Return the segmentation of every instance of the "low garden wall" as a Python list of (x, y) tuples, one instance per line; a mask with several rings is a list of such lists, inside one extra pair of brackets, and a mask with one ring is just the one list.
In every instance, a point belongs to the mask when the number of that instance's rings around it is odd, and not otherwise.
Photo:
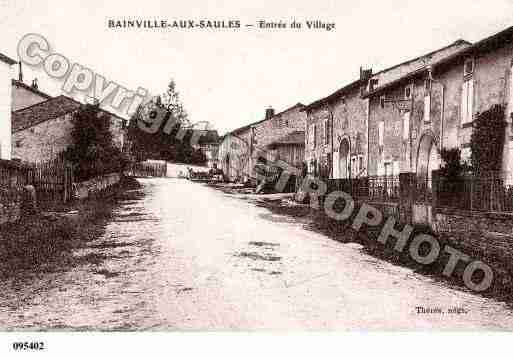
[(77, 199), (84, 199), (92, 196), (104, 191), (112, 186), (117, 184), (121, 181), (121, 177), (119, 173), (112, 173), (103, 176), (97, 177), (93, 179), (86, 181), (78, 183), (73, 184), (74, 190), (74, 197)]

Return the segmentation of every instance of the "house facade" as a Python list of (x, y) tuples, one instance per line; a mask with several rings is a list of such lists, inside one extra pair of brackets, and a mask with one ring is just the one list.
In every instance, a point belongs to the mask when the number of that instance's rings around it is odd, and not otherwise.
[[(49, 161), (57, 157), (69, 147), (72, 142), (71, 134), (73, 127), (73, 119), (75, 114), (79, 109), (82, 104), (66, 96), (59, 96), (17, 111), (12, 113), (12, 123), (13, 157), (26, 162), (44, 162)], [(107, 111), (101, 110), (110, 116), (110, 124), (114, 142), (117, 147), (122, 149), (124, 144), (125, 132), (123, 119)]]
[(496, 104), (505, 106), (507, 124), (503, 158), (503, 171), (511, 183), (511, 176), (506, 174), (513, 172), (513, 135), (510, 115), (513, 110), (513, 44), (513, 28), (510, 28), (458, 51), (446, 57), (435, 59), (427, 57), (424, 61), (424, 66), (390, 83), (375, 89), (367, 95), (370, 102), (369, 133), (369, 173), (373, 175), (396, 175), (400, 173), (413, 173), (419, 178), (430, 180), (432, 171), (440, 168), (441, 162), (440, 149), (460, 148), (463, 161), (470, 161), (470, 139), (472, 132), (472, 124), (478, 114), (486, 111)]
[(260, 161), (274, 161), (278, 154), (276, 149), (271, 145), (276, 141), (280, 140), (286, 136), (298, 131), (304, 131), (306, 120), (306, 114), (302, 111), (305, 106), (299, 103), (279, 113), (275, 114), (272, 108), (266, 109), (265, 119), (237, 129), (225, 135), (223, 138), (219, 148), (218, 163), (226, 178), (232, 181), (237, 181), (246, 182), (250, 180), (254, 182), (256, 176), (253, 170), (256, 163)]
[(299, 131), (299, 130), (290, 133), (270, 143), (267, 147), (270, 153), (271, 161), (283, 161), (298, 169), (301, 169), (304, 160), (305, 146), (305, 135), (304, 131)]
[(346, 178), (366, 175), (366, 135), (367, 101), (361, 98), (362, 91), (367, 87), (368, 71), (365, 76), (363, 71), (360, 79), (340, 89), (334, 93), (305, 107), (307, 118), (305, 132), (305, 160), (309, 173), (317, 177), (328, 178)]
[(467, 41), (459, 40), (449, 45), (427, 54), (407, 61), (373, 74), (371, 70), (361, 70), (359, 79), (338, 90), (332, 94), (305, 107), (307, 115), (305, 158), (309, 173), (324, 178), (358, 178), (376, 175), (376, 158), (370, 155), (374, 138), (373, 128), (369, 127), (371, 112), (371, 102), (370, 97), (364, 95), (378, 88), (395, 82), (410, 73), (422, 67), (426, 58), (443, 59), (471, 45)]
[(207, 161), (206, 165), (210, 168), (214, 168), (217, 164), (219, 145), (220, 139), (217, 130), (204, 130), (205, 132), (199, 139), (197, 145), (193, 146), (200, 149), (205, 156)]
[(12, 144), (11, 135), (11, 114), (12, 110), (11, 106), (12, 90), (11, 86), (12, 72), (12, 67), (16, 62), (16, 61), (0, 53), (0, 159), (9, 160), (11, 159)]
[(250, 145), (252, 134), (251, 126), (244, 126), (226, 134), (221, 140), (218, 152), (218, 166), (223, 172), (225, 179), (231, 182), (242, 182), (249, 176), (250, 170)]

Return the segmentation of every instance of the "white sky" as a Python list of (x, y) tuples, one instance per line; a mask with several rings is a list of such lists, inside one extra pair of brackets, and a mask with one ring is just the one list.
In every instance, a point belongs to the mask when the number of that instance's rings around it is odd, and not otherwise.
[[(16, 45), (24, 34), (32, 32), (45, 36), (53, 49), (72, 61), (91, 68), (109, 79), (135, 91), (140, 85), (155, 93), (163, 93), (170, 78), (175, 78), (186, 108), (193, 122), (210, 121), (221, 133), (261, 119), (268, 105), (280, 111), (299, 102), (307, 104), (357, 78), (360, 65), (369, 66), (376, 71), (449, 44), (459, 38), (475, 41), (513, 25), (513, 0), (464, 1), (444, 0), (416, 1), (331, 1), (326, 0), (248, 1), (235, 0), (209, 1), (144, 0), (130, 4), (126, 1), (59, 1), (0, 0), (0, 52), (17, 59)], [(289, 22), (294, 18), (301, 21), (316, 20), (336, 23), (336, 29), (331, 31), (293, 30), (263, 30), (255, 28), (244, 28), (234, 31), (180, 30), (108, 29), (106, 23), (111, 18), (166, 19), (240, 19), (242, 23), (255, 23), (260, 20)], [(51, 82), (43, 72), (34, 73), (25, 65), (25, 82), (29, 83), (34, 76), (38, 76), (40, 89), (54, 95), (60, 94), (60, 85)]]

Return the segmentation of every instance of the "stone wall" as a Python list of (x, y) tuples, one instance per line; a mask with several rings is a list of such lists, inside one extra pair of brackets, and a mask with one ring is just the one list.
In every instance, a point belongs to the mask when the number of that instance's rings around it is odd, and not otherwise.
[(434, 217), (434, 222), (433, 227), (438, 232), (455, 232), (480, 233), (487, 237), (491, 238), (495, 236), (499, 237), (510, 236), (509, 240), (513, 242), (513, 213), (479, 212), (473, 212), (453, 209), (437, 208)]
[(96, 195), (102, 192), (119, 183), (121, 178), (120, 174), (116, 173), (106, 175), (102, 176), (86, 181), (74, 184), (74, 197), (77, 199), (85, 199), (92, 196)]
[(300, 103), (291, 108), (275, 115), (268, 120), (260, 122), (254, 125), (255, 147), (265, 150), (269, 144), (285, 136), (286, 135), (298, 130), (303, 131), (305, 130), (306, 114), (301, 111), (303, 107)]
[(231, 132), (224, 137), (219, 147), (218, 156), (218, 166), (223, 172), (226, 178), (231, 181), (245, 181), (255, 177), (253, 170), (255, 164), (259, 157), (272, 161), (271, 151), (266, 147), (273, 142), (291, 133), (299, 130), (304, 132), (306, 119), (306, 114), (301, 111), (304, 105), (298, 104), (288, 109), (275, 115), (269, 119), (252, 124)]
[(72, 141), (71, 132), (73, 128), (72, 118), (74, 113), (68, 113), (63, 116), (40, 123), (24, 130), (13, 133), (13, 157), (28, 162), (45, 162), (53, 159), (61, 153), (66, 150)]
[[(13, 158), (28, 162), (46, 162), (53, 159), (68, 148), (72, 142), (71, 134), (73, 127), (73, 120), (74, 112), (70, 112), (62, 116), (45, 121), (20, 131), (14, 132), (12, 136), (13, 142)], [(115, 117), (111, 116), (111, 122), (110, 126), (113, 137), (114, 144), (120, 149), (122, 149), (125, 132), (122, 121)]]

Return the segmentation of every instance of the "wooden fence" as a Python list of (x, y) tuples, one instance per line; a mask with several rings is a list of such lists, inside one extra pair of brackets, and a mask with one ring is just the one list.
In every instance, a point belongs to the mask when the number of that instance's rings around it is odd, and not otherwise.
[(19, 186), (30, 185), (34, 186), (38, 199), (43, 202), (67, 201), (72, 198), (73, 169), (71, 164), (60, 158), (51, 161), (38, 163), (23, 163), (12, 161), (0, 160), (0, 187), (5, 189), (14, 188)]
[(72, 199), (73, 193), (72, 189), (73, 179), (73, 168), (70, 163), (62, 159), (59, 158), (48, 162), (35, 163), (28, 165), (28, 183), (34, 186), (37, 194), (38, 200), (45, 202), (52, 202), (61, 201), (66, 202)]
[(17, 162), (5, 160), (0, 160), (0, 187), (5, 188), (11, 187), (15, 187), (21, 185), (26, 185), (28, 182), (28, 172), (29, 168), (25, 165)]
[(127, 175), (135, 177), (166, 177), (167, 173), (167, 163), (155, 162), (138, 162), (133, 164), (132, 164), (126, 172)]

